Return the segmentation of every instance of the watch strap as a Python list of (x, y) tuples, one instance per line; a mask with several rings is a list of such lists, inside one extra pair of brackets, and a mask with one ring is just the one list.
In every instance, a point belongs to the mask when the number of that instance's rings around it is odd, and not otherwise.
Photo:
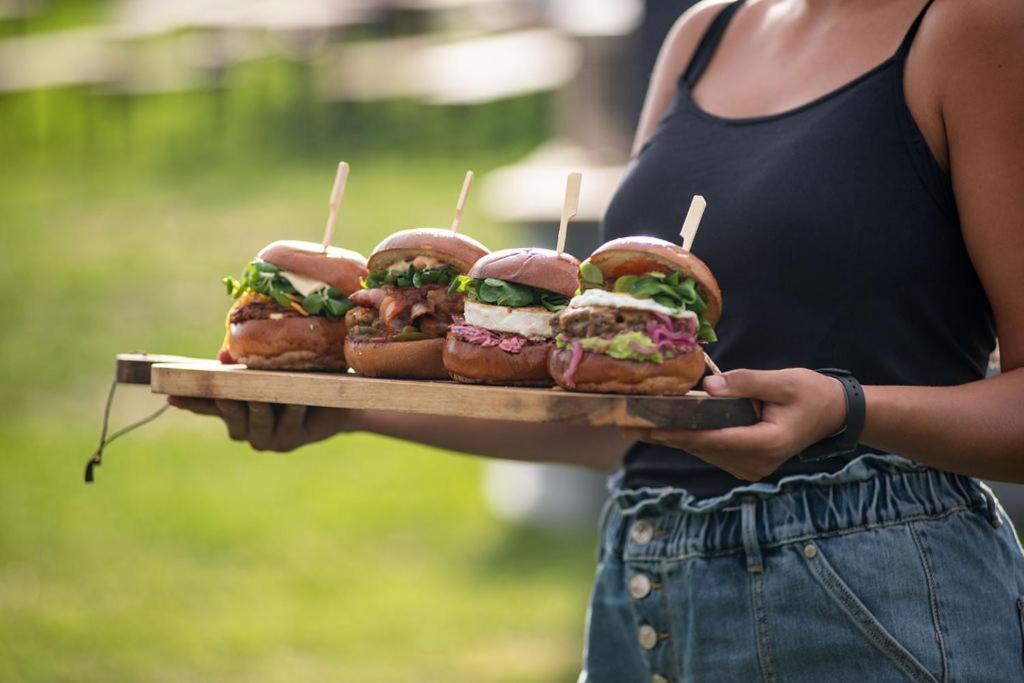
[(797, 455), (802, 461), (809, 462), (827, 459), (831, 457), (847, 455), (857, 450), (866, 419), (866, 405), (863, 389), (859, 382), (850, 371), (838, 368), (823, 368), (816, 371), (838, 381), (844, 389), (846, 402), (846, 419), (844, 429), (807, 447)]

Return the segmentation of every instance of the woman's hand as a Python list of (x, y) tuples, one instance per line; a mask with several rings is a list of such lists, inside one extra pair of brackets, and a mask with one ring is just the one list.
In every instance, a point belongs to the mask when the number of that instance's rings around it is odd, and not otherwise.
[(710, 396), (751, 398), (762, 403), (760, 422), (754, 425), (711, 430), (682, 430), (670, 429), (630, 430), (630, 435), (642, 440), (684, 450), (741, 479), (755, 481), (770, 475), (786, 460), (810, 445), (839, 431), (846, 422), (846, 394), (838, 381), (811, 370), (795, 368), (775, 371), (736, 370), (705, 378), (704, 389)]
[(354, 411), (349, 410), (226, 400), (168, 396), (167, 401), (170, 405), (199, 414), (219, 417), (225, 422), (230, 439), (238, 441), (248, 441), (256, 451), (288, 452), (307, 444), (323, 440), (335, 434), (354, 430)]

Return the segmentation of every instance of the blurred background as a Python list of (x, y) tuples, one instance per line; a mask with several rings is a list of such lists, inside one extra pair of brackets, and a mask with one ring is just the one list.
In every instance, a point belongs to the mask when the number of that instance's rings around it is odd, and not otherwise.
[[(596, 222), (623, 167), (648, 70), (663, 32), (688, 3), (609, 0), (0, 0), (0, 279), (6, 310), (0, 348), (0, 681), (337, 681), (556, 682), (576, 679), (603, 475), (563, 469), (495, 465), (367, 435), (344, 436), (286, 455), (258, 453), (228, 440), (221, 424), (173, 412), (111, 446), (92, 486), (82, 484), (82, 467), (98, 436), (100, 415), (116, 352), (140, 350), (210, 357), (219, 348), (228, 299), (220, 282), (275, 238), (319, 240), (337, 161), (353, 166), (334, 242), (367, 253), (386, 234), (404, 227), (448, 224), (466, 168), (479, 174), (462, 228), (492, 247), (553, 244), (566, 171), (584, 171), (582, 213), (570, 232), (569, 251), (584, 257), (596, 242)], [(121, 387), (115, 402), (113, 428), (147, 414), (162, 402), (143, 388)], [(569, 492), (558, 505), (551, 488)]]
[[(581, 214), (570, 230), (569, 251), (583, 258), (597, 242), (596, 224), (623, 168), (648, 74), (665, 31), (689, 3), (652, 0), (0, 0), (0, 283), (6, 303), (0, 350), (0, 681), (336, 681), (557, 682), (574, 680), (579, 662), (585, 605), (594, 566), (596, 509), (603, 494), (603, 475), (564, 468), (483, 462), (362, 434), (345, 436), (286, 455), (259, 453), (227, 440), (221, 424), (173, 412), (111, 447), (92, 487), (82, 485), (82, 466), (94, 445), (115, 353), (139, 350), (209, 357), (218, 349), (229, 304), (219, 278), (237, 273), (261, 246), (278, 238), (319, 240), (336, 163), (345, 158), (353, 167), (334, 242), (367, 253), (386, 233), (418, 225), (447, 225), (466, 168), (479, 174), (462, 226), (492, 248), (553, 244), (566, 171), (584, 171)], [(114, 407), (114, 428), (158, 408), (162, 401), (141, 388), (121, 387)]]

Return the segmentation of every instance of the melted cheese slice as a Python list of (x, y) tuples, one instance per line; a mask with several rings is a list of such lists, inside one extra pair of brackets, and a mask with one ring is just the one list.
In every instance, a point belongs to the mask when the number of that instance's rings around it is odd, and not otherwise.
[(568, 306), (572, 309), (578, 309), (596, 307), (617, 308), (656, 312), (678, 319), (698, 317), (693, 311), (679, 311), (663, 305), (651, 299), (645, 299), (637, 298), (625, 293), (611, 292), (599, 289), (589, 289), (572, 298)]
[(302, 276), (292, 272), (282, 270), (279, 274), (289, 280), (293, 287), (304, 297), (317, 290), (330, 287), (328, 283)]
[(497, 332), (515, 333), (531, 339), (552, 338), (551, 322), (557, 315), (542, 307), (526, 307), (516, 308), (485, 304), (465, 300), (464, 313), (466, 323)]

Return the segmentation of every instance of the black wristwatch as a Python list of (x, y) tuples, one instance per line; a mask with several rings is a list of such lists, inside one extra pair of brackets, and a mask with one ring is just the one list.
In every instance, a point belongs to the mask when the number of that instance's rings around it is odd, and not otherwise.
[(822, 374), (834, 378), (840, 382), (845, 392), (847, 410), (845, 427), (840, 431), (809, 446), (798, 454), (799, 459), (806, 462), (822, 460), (832, 457), (848, 455), (857, 450), (860, 437), (864, 427), (866, 415), (866, 407), (864, 395), (861, 385), (849, 370), (835, 368), (823, 368), (816, 371)]

